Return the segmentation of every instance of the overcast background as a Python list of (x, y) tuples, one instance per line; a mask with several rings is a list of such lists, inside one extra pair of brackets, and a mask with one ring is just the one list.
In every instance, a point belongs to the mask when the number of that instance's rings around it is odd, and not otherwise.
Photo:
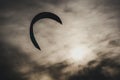
[[(0, 0), (0, 80), (120, 80), (120, 14), (120, 0)], [(41, 12), (50, 12), (54, 13), (60, 17), (63, 23), (63, 26), (50, 19), (45, 19), (37, 22), (34, 26), (34, 31), (36, 39), (40, 46), (43, 51), (40, 51), (34, 47), (30, 39), (29, 34), (29, 30), (31, 21), (34, 16)]]

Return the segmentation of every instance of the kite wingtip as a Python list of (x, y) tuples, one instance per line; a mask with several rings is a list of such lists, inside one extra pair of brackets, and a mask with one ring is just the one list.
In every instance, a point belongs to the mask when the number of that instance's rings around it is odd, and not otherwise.
[(36, 48), (41, 51), (41, 49), (38, 45)]
[(61, 20), (59, 21), (61, 25), (63, 24)]
[(37, 48), (40, 50), (41, 52), (41, 48)]

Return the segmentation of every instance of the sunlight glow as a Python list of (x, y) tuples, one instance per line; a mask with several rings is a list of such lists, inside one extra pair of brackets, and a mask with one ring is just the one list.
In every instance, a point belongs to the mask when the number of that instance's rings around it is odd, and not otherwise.
[(93, 53), (92, 55), (89, 55), (93, 52), (88, 48), (83, 46), (79, 47), (81, 46), (73, 48), (70, 52), (70, 56), (71, 62), (76, 63), (76, 62), (79, 63), (84, 64), (88, 62), (86, 61), (88, 61), (93, 58), (94, 58), (94, 57)]

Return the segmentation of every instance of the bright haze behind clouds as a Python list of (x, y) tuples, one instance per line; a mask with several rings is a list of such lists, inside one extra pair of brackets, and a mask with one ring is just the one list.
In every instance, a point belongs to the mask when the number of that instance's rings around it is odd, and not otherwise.
[[(0, 36), (1, 34), (0, 43), (0, 55), (1, 53), (0, 60), (0, 79), (3, 80), (45, 80), (43, 79), (50, 80), (120, 80), (119, 75), (120, 77), (120, 21), (120, 1), (118, 0), (79, 0), (32, 0), (10, 0), (12, 1), (4, 0), (0, 0)], [(50, 12), (54, 13), (60, 17), (63, 23), (62, 25), (61, 25), (54, 21), (49, 19), (44, 19), (37, 22), (34, 26), (34, 31), (36, 39), (42, 50), (40, 51), (34, 47), (30, 39), (29, 34), (30, 23), (33, 17), (40, 12)]]

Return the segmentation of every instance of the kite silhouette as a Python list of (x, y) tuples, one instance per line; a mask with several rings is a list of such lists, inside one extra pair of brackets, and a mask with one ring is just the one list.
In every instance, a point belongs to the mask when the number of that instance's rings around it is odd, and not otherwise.
[(30, 38), (33, 44), (37, 49), (41, 50), (41, 49), (36, 40), (33, 32), (33, 27), (35, 23), (39, 20), (44, 19), (46, 18), (51, 19), (61, 24), (62, 24), (62, 22), (60, 18), (55, 14), (50, 12), (44, 12), (37, 14), (32, 20), (30, 26)]

